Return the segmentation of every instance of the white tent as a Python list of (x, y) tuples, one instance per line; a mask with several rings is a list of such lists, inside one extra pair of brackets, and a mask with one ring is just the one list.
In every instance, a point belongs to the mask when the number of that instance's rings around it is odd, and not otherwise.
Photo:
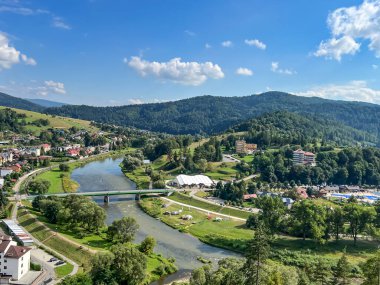
[(197, 186), (201, 186), (203, 185), (207, 187), (211, 187), (214, 183), (209, 177), (202, 175), (198, 175), (192, 176), (186, 175), (180, 174), (182, 175), (179, 175), (175, 178), (174, 183), (181, 187), (186, 186), (196, 185)]

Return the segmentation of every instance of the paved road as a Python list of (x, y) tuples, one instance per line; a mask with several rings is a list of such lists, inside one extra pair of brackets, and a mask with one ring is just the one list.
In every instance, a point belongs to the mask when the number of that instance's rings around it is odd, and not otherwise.
[(193, 206), (179, 202), (163, 197), (160, 198), (162, 199), (172, 203), (180, 205), (185, 207), (194, 209), (211, 214), (218, 215), (216, 216), (226, 217), (234, 220), (245, 221), (246, 221), (246, 219), (233, 216), (219, 213), (219, 212), (210, 211), (205, 209)]

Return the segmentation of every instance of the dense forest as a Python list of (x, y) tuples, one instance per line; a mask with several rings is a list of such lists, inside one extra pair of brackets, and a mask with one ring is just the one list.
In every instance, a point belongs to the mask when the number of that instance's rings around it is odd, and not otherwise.
[(233, 130), (238, 132), (245, 131), (249, 133), (243, 137), (249, 142), (256, 143), (261, 148), (272, 146), (282, 146), (287, 144), (304, 146), (311, 143), (322, 142), (330, 143), (334, 142), (337, 145), (354, 145), (359, 142), (373, 144), (379, 143), (377, 137), (366, 132), (355, 129), (333, 120), (318, 116), (314, 116), (305, 114), (302, 115), (285, 111), (278, 111), (271, 113), (265, 114), (257, 118), (245, 122), (233, 127)]
[(0, 92), (0, 106), (4, 106), (6, 107), (22, 109), (32, 111), (38, 112), (42, 112), (45, 108), (41, 106), (27, 100), (11, 96), (4, 93)]
[(262, 180), (268, 182), (277, 182), (297, 184), (316, 185), (320, 184), (324, 182), (341, 185), (347, 184), (354, 185), (380, 185), (380, 150), (376, 148), (368, 148), (350, 147), (339, 150), (333, 150), (324, 151), (320, 149), (316, 149), (317, 155), (317, 166), (313, 167), (292, 164), (292, 149), (285, 147), (278, 151), (261, 153), (256, 155), (253, 161), (253, 166), (255, 170), (260, 172)]
[[(346, 126), (372, 134), (372, 136), (377, 137), (380, 129), (380, 106), (373, 104), (357, 102), (336, 101), (313, 97), (312, 98), (297, 96), (281, 92), (268, 92), (258, 95), (238, 97), (202, 96), (171, 102), (109, 107), (96, 107), (84, 105), (67, 105), (60, 107), (45, 108), (30, 101), (0, 93), (0, 105), (45, 113), (89, 120), (115, 125), (136, 127), (142, 129), (173, 134), (214, 134), (219, 133), (242, 122), (264, 114), (282, 110), (297, 113), (308, 117), (318, 118), (319, 123), (331, 123), (335, 126)], [(366, 133), (354, 132), (355, 140), (368, 140)], [(332, 130), (328, 130), (326, 135), (335, 135)], [(350, 129), (345, 128), (348, 133)]]
[(21, 123), (20, 120), (23, 116), (8, 108), (6, 109), (1, 109), (0, 112), (0, 130), (1, 132), (6, 131), (11, 131), (19, 133), (23, 132), (24, 130), (23, 126), (25, 125), (25, 122), (21, 120)]
[(315, 97), (302, 97), (280, 92), (268, 92), (260, 95), (254, 95), (242, 97), (227, 97), (203, 96), (171, 102), (151, 104), (108, 107), (95, 107), (83, 105), (79, 106), (70, 105), (57, 108), (49, 108), (44, 111), (47, 113), (97, 121), (112, 124), (137, 127), (143, 129), (174, 134), (193, 134), (204, 133), (211, 134), (221, 132), (242, 121), (256, 117), (265, 113), (281, 110), (317, 116), (326, 119), (334, 120), (353, 128), (369, 132), (377, 136), (380, 128), (380, 106), (366, 103), (339, 101), (328, 100)]

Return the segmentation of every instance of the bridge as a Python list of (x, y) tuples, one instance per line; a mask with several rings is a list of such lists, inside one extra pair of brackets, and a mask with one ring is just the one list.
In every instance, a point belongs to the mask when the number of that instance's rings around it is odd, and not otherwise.
[[(158, 194), (165, 194), (169, 195), (175, 191), (176, 190), (170, 189), (135, 189), (133, 190), (101, 191), (84, 192), (62, 193), (55, 193), (41, 194), (46, 197), (52, 196), (61, 197), (65, 197), (70, 195), (89, 196), (91, 197), (102, 196), (104, 197), (104, 201), (107, 202), (109, 201), (109, 196), (132, 195)], [(26, 197), (26, 199), (31, 200), (40, 195), (30, 195)]]

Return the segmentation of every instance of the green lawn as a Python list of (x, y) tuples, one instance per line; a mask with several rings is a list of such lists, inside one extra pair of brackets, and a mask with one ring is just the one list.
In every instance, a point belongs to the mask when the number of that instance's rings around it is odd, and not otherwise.
[(85, 249), (81, 249), (77, 246), (54, 235), (54, 231), (36, 222), (37, 220), (30, 214), (21, 209), (18, 212), (18, 220), (21, 226), (25, 227), (34, 237), (40, 241), (43, 241), (46, 246), (50, 247), (58, 252), (63, 255), (66, 256), (74, 261), (84, 268), (84, 270), (89, 269), (89, 261), (92, 255)]
[[(26, 213), (22, 210), (19, 210), (18, 217), (20, 224), (24, 227), (36, 238), (41, 241), (47, 240), (43, 243), (52, 248), (63, 255), (73, 260), (83, 267), (84, 271), (90, 270), (89, 269), (92, 253), (88, 251), (88, 248), (99, 251), (106, 250), (113, 244), (106, 239), (106, 233), (101, 233), (100, 235), (94, 234), (81, 238), (77, 237), (73, 231), (64, 227), (64, 226), (52, 224), (47, 222), (46, 218), (37, 212), (29, 209), (30, 213)], [(147, 276), (148, 284), (158, 279), (159, 279), (161, 273), (159, 269), (162, 265), (166, 268), (166, 273), (173, 273), (177, 270), (174, 264), (173, 264), (167, 259), (158, 254), (153, 253), (147, 257)], [(58, 277), (63, 277), (72, 271), (72, 264), (67, 264), (63, 266), (55, 268), (56, 273)], [(53, 235), (56, 230), (59, 234), (78, 243), (84, 246), (81, 248), (73, 244)], [(31, 214), (35, 215), (39, 221), (43, 222), (45, 226), (36, 224), (36, 219)]]
[[(44, 114), (20, 109), (11, 108), (18, 113), (27, 115), (25, 119), (26, 123), (30, 123), (39, 119), (45, 119), (49, 120), (49, 125), (45, 126), (38, 127), (33, 125), (25, 125), (26, 130), (33, 132), (33, 134), (38, 135), (42, 130), (46, 130), (50, 128), (68, 129), (72, 127), (76, 127), (79, 129), (85, 129), (91, 132), (95, 132), (99, 130), (99, 129), (95, 127), (90, 125), (90, 121), (80, 120), (81, 119), (76, 119), (65, 117), (49, 115)], [(7, 107), (0, 106), (0, 109), (3, 109)]]
[(68, 263), (64, 264), (64, 265), (54, 268), (56, 275), (58, 278), (62, 278), (66, 276), (72, 272), (74, 266), (72, 264)]
[(200, 201), (189, 196), (177, 192), (172, 195), (167, 197), (168, 198), (172, 200), (186, 204), (204, 209), (211, 211), (233, 216), (246, 219), (251, 215), (251, 213), (234, 209), (223, 207), (218, 205)]
[(239, 172), (236, 168), (236, 163), (234, 162), (223, 163), (219, 162), (215, 162), (211, 164), (213, 169), (208, 171), (204, 174), (214, 180), (221, 180), (230, 181), (230, 180), (235, 178), (237, 173)]
[[(161, 209), (161, 213), (158, 217), (165, 223), (174, 228), (178, 229), (183, 232), (187, 232), (198, 238), (203, 242), (221, 247), (238, 251), (242, 251), (246, 241), (252, 238), (253, 232), (245, 227), (245, 222), (233, 220), (225, 218), (221, 221), (217, 222), (215, 219), (216, 215), (207, 215), (206, 213), (193, 209), (180, 206), (172, 203), (170, 206)], [(140, 201), (141, 208), (147, 211), (151, 208), (154, 202), (157, 198), (145, 198)], [(184, 210), (181, 214), (176, 216), (166, 215), (162, 214), (166, 211), (177, 211), (179, 210)], [(190, 215), (194, 218), (189, 221), (182, 220), (181, 215)]]

